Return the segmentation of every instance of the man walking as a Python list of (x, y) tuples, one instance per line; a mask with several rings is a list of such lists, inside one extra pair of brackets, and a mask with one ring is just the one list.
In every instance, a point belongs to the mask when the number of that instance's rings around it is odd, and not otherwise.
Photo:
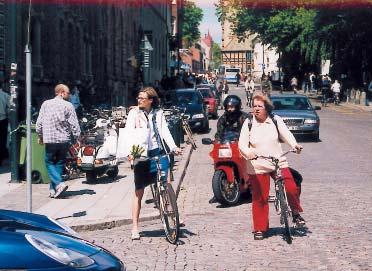
[(72, 140), (77, 140), (80, 135), (80, 129), (77, 117), (73, 105), (69, 102), (68, 102), (70, 94), (69, 88), (65, 84), (60, 84), (55, 87), (56, 97), (46, 101), (42, 104), (36, 124), (36, 132), (39, 138), (39, 144), (45, 144), (45, 161), (49, 177), (51, 181), (50, 186), (50, 197), (55, 198), (59, 197), (62, 193), (66, 191), (68, 187), (63, 181), (62, 175), (66, 160), (67, 151)]
[(0, 84), (0, 167), (4, 159), (8, 158), (8, 151), (6, 146), (7, 140), (8, 119), (9, 102), (10, 100), (9, 94), (3, 91), (3, 90)]

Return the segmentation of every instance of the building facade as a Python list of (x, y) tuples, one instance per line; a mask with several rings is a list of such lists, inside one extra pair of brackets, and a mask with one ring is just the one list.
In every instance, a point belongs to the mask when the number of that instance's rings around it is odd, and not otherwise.
[(210, 64), (212, 60), (212, 52), (213, 40), (209, 32), (208, 30), (208, 32), (201, 40), (201, 44), (200, 42), (201, 47), (204, 52), (203, 69), (205, 71), (210, 71), (211, 69)]
[[(65, 4), (61, 1), (51, 4), (34, 4), (31, 9), (30, 42), (32, 53), (32, 80), (33, 105), (37, 108), (46, 99), (54, 96), (53, 87), (58, 83), (64, 83), (72, 87), (77, 85), (80, 91), (80, 98), (86, 107), (104, 104), (111, 106), (121, 105), (126, 106), (133, 104), (140, 86), (152, 84), (156, 80), (160, 80), (164, 74), (169, 74), (170, 52), (169, 40), (172, 35), (172, 1), (167, 1), (162, 4), (152, 4), (151, 1), (143, 0), (140, 5), (136, 0), (126, 1), (126, 5), (110, 4), (102, 0), (102, 4)], [(10, 70), (10, 61), (9, 57), (10, 46), (16, 46), (16, 55), (18, 66), (18, 87), (19, 106), (22, 116), (24, 112), (25, 86), (25, 56), (24, 51), (27, 40), (28, 5), (16, 4), (16, 27), (9, 24), (10, 1), (0, 0), (0, 81), (7, 84), (9, 80)], [(148, 71), (145, 70), (143, 63), (143, 43), (145, 34), (152, 46)], [(10, 44), (10, 36), (16, 32), (16, 44)]]

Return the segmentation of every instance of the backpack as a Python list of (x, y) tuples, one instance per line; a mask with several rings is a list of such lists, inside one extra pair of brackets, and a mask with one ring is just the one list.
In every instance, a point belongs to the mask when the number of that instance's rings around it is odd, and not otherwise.
[[(273, 122), (276, 128), (278, 134), (278, 138), (280, 143), (284, 143), (284, 142), (280, 137), (280, 133), (278, 127), (277, 121), (275, 117), (275, 114), (271, 113), (270, 115), (269, 113), (269, 116)], [(252, 126), (252, 116), (250, 113), (249, 116), (247, 119), (249, 119), (248, 125), (249, 131), (250, 133)]]

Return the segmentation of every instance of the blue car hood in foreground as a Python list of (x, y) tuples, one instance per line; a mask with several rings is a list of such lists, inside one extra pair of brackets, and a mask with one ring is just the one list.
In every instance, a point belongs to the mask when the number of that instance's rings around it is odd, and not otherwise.
[(58, 247), (65, 248), (76, 251), (86, 256), (91, 256), (99, 253), (102, 249), (83, 240), (76, 238), (60, 226), (56, 224), (45, 216), (14, 211), (0, 210), (0, 269), (33, 269), (56, 268), (65, 270), (66, 266), (50, 258), (30, 244), (26, 238), (26, 234), (42, 239)]

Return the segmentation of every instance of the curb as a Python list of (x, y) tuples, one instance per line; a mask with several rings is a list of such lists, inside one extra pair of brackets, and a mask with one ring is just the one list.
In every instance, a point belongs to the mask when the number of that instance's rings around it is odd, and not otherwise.
[[(118, 218), (109, 220), (92, 222), (92, 223), (81, 225), (74, 225), (68, 226), (77, 232), (88, 231), (101, 230), (108, 229), (125, 225), (129, 225), (133, 223), (131, 218)], [(171, 184), (174, 189), (177, 197), (178, 197), (179, 191), (188, 167), (193, 149), (190, 144), (186, 144), (185, 150), (187, 157), (181, 160), (179, 165), (180, 173), (177, 172), (174, 177), (175, 181)], [(161, 218), (157, 211), (156, 212), (140, 217), (139, 221), (142, 222), (154, 220)]]

